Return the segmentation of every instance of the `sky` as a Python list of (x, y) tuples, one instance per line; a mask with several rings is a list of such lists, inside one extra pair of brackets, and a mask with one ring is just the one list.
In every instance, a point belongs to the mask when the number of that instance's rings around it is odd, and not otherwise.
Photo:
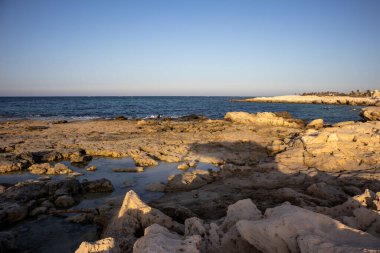
[(134, 0), (113, 1), (97, 0), (0, 0), (0, 96), (23, 96), (120, 95), (207, 95), (250, 96), (291, 94), (310, 91), (340, 91), (380, 89), (380, 0), (374, 0), (216, 0)]

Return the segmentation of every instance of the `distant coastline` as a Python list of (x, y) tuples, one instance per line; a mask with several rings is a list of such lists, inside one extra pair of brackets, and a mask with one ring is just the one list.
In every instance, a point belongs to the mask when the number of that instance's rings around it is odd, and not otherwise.
[(309, 93), (305, 93), (298, 95), (290, 95), (267, 97), (259, 97), (237, 100), (231, 100), (234, 102), (245, 102), (268, 103), (287, 103), (310, 104), (321, 104), (342, 105), (365, 106), (380, 106), (380, 92), (376, 90), (372, 91), (360, 92), (359, 91), (346, 94), (344, 93), (329, 92)]

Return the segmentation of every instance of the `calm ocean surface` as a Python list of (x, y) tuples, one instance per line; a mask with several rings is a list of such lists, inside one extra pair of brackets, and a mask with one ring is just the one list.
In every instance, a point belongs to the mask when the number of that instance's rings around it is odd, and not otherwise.
[(361, 107), (357, 106), (327, 105), (303, 104), (283, 104), (232, 102), (228, 100), (242, 98), (242, 97), (140, 97), (135, 97), (0, 97), (0, 121), (20, 119), (66, 119), (70, 120), (102, 118), (112, 118), (118, 115), (122, 115), (128, 118), (145, 118), (156, 117), (160, 115), (163, 117), (179, 117), (192, 114), (203, 115), (211, 119), (223, 118), (226, 112), (233, 111), (243, 111), (253, 113), (265, 111), (274, 112), (283, 111), (287, 111), (296, 117), (307, 120), (311, 120), (317, 118), (322, 118), (328, 123), (360, 119), (358, 115)]

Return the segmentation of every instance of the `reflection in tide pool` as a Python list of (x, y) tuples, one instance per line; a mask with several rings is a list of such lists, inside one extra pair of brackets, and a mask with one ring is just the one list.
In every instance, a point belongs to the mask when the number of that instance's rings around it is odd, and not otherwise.
[[(108, 158), (94, 158), (86, 167), (93, 165), (97, 167), (96, 171), (87, 171), (86, 169), (71, 165), (68, 161), (61, 162), (71, 169), (84, 175), (76, 177), (79, 181), (86, 180), (94, 180), (104, 178), (109, 179), (112, 183), (115, 190), (111, 193), (86, 194), (80, 203), (70, 209), (93, 208), (99, 206), (109, 199), (116, 198), (122, 200), (127, 191), (133, 189), (145, 202), (149, 202), (162, 196), (165, 193), (147, 191), (146, 186), (151, 183), (161, 182), (166, 183), (169, 175), (184, 173), (177, 169), (178, 163), (169, 163), (161, 162), (158, 166), (145, 168), (145, 172), (138, 172), (134, 173), (124, 172), (117, 173), (112, 171), (113, 168), (130, 168), (135, 167), (134, 161), (129, 158), (114, 159)], [(81, 225), (67, 221), (63, 218), (59, 218), (46, 215), (38, 217), (39, 218), (24, 221), (9, 230), (17, 233), (17, 244), (21, 249), (44, 253), (53, 252), (60, 253), (73, 252), (79, 245), (83, 241), (92, 241), (98, 239), (96, 226), (92, 224), (88, 225)], [(14, 173), (4, 174), (0, 176), (0, 183), (10, 183), (12, 184), (29, 179), (35, 179), (41, 177), (41, 175), (33, 175), (26, 171), (21, 173)], [(210, 170), (217, 170), (220, 169), (208, 163), (198, 163), (197, 169)], [(52, 176), (52, 180), (58, 180), (67, 176)]]

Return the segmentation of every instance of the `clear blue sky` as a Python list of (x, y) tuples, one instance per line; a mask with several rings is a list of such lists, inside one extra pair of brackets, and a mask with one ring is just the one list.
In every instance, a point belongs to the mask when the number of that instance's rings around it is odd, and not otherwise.
[(0, 0), (0, 95), (244, 95), (251, 96), (260, 95), (291, 94), (296, 92), (329, 90), (342, 91), (380, 88), (380, 0), (246, 0), (213, 1), (201, 0), (154, 0), (150, 1), (62, 0)]

